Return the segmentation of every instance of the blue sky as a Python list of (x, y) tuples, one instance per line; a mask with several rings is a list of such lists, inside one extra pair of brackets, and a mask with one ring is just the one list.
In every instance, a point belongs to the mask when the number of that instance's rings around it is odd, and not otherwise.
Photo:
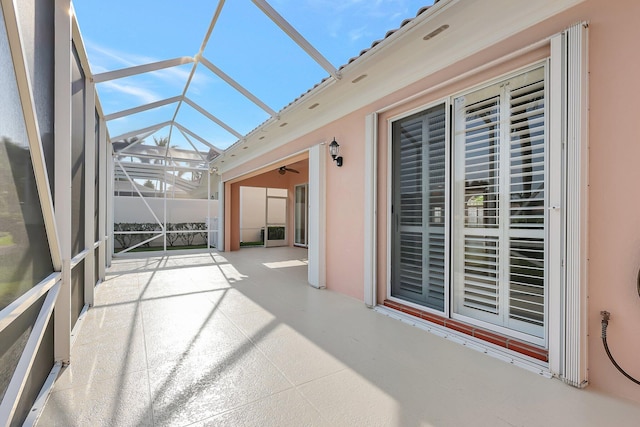
[[(92, 69), (94, 74), (182, 56), (192, 56), (197, 53), (217, 5), (216, 0), (75, 0), (74, 5)], [(203, 56), (254, 94), (276, 112), (326, 77), (328, 73), (318, 65), (249, 0), (227, 0)], [(397, 28), (404, 19), (413, 17), (421, 7), (431, 4), (433, 0), (270, 0), (269, 4), (281, 14), (300, 33), (337, 68), (391, 30)], [(186, 95), (244, 136), (270, 116), (200, 64)], [(98, 84), (98, 91), (105, 114), (111, 113), (181, 94), (192, 67), (188, 65)], [(183, 103), (176, 120), (220, 148), (226, 148), (238, 139)], [(108, 122), (111, 137), (172, 119), (177, 104), (163, 107)], [(185, 139), (177, 137), (172, 145), (187, 146)], [(169, 133), (166, 127), (155, 136), (165, 136)]]

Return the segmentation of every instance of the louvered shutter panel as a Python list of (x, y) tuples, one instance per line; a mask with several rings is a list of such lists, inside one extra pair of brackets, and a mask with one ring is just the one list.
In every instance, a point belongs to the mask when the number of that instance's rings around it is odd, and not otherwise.
[(524, 332), (540, 337), (544, 334), (545, 298), (545, 159), (545, 91), (543, 70), (539, 69), (517, 79), (509, 85), (510, 130), (509, 247), (509, 325)]
[(455, 204), (456, 220), (453, 234), (457, 236), (454, 246), (454, 313), (540, 338), (544, 337), (545, 305), (545, 163), (545, 105), (544, 68), (540, 68), (455, 99)]
[(444, 106), (439, 106), (394, 123), (393, 128), (393, 154), (394, 230), (392, 270), (392, 296), (442, 311), (444, 307), (445, 238), (444, 234), (445, 214), (446, 131)]
[(398, 187), (396, 208), (399, 227), (396, 238), (398, 242), (396, 246), (397, 256), (397, 262), (395, 266), (394, 289), (396, 294), (416, 302), (423, 300), (423, 271), (422, 267), (423, 254), (422, 250), (423, 242), (423, 222), (422, 218), (423, 192), (422, 160), (423, 156), (422, 131), (422, 117), (415, 117), (395, 125), (396, 144), (395, 159), (398, 164), (396, 168), (397, 187)]
[(447, 183), (446, 176), (446, 121), (445, 107), (440, 106), (425, 117), (427, 136), (425, 140), (428, 151), (428, 205), (425, 213), (428, 217), (428, 252), (426, 261), (428, 273), (427, 282), (427, 306), (442, 311), (444, 310), (445, 274), (446, 263), (445, 256), (445, 215), (448, 211), (445, 207), (445, 187)]
[(501, 110), (499, 88), (490, 88), (474, 95), (456, 99), (456, 146), (458, 215), (456, 249), (458, 255), (456, 260), (457, 296), (455, 300), (457, 312), (487, 321), (494, 321), (500, 314), (500, 246), (499, 242), (500, 172), (501, 146), (500, 142)]

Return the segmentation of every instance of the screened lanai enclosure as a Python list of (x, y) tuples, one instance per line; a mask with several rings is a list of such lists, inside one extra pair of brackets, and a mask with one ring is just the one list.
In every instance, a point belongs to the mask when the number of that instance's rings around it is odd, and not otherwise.
[(627, 197), (637, 180), (631, 98), (640, 64), (633, 54), (640, 2), (588, 0), (190, 0), (0, 0), (0, 426), (193, 425), (636, 425), (640, 411), (637, 389), (618, 371), (599, 341), (600, 318), (605, 312), (615, 357), (637, 377), (637, 248), (633, 247), (636, 199)]
[[(0, 0), (0, 146), (1, 156), (0, 234), (0, 425), (34, 425), (61, 371), (71, 363), (71, 350), (88, 310), (95, 304), (96, 285), (104, 281), (113, 257), (137, 251), (168, 251), (172, 249), (223, 250), (225, 198), (220, 168), (233, 163), (235, 154), (225, 154), (230, 147), (241, 148), (246, 156), (259, 156), (266, 129), (286, 127), (282, 114), (296, 107), (296, 98), (319, 82), (327, 83), (342, 78), (338, 69), (265, 0), (202, 2), (186, 15), (158, 14), (157, 19), (170, 19), (171, 23), (155, 25), (162, 30), (150, 35), (126, 20), (148, 21), (129, 13), (129, 4), (92, 3), (91, 7), (104, 8), (84, 25), (92, 40), (86, 44), (77, 19), (90, 5), (80, 2), (77, 12), (70, 0)], [(100, 34), (118, 34), (118, 24), (134, 33), (130, 40), (147, 37), (162, 49), (147, 56), (126, 54), (102, 44)], [(237, 27), (237, 16), (259, 25), (245, 25), (246, 41), (227, 52), (233, 38), (226, 29)], [(191, 39), (174, 43), (160, 40), (164, 37), (178, 38), (186, 33)], [(179, 24), (193, 31), (173, 31)], [(305, 72), (295, 64), (307, 64)], [(269, 61), (270, 67), (255, 66)]]
[[(171, 147), (167, 138), (155, 139), (153, 145), (134, 137), (128, 140), (113, 143), (114, 151), (113, 201), (114, 207), (113, 228), (114, 248), (116, 255), (135, 250), (156, 250), (209, 248), (217, 246), (218, 209), (217, 192), (217, 178), (209, 162), (219, 154), (216, 150), (200, 151), (184, 132), (183, 137), (193, 146), (192, 150)], [(213, 192), (212, 181), (216, 184)]]
[[(110, 95), (102, 105), (112, 151), (108, 169), (112, 170), (113, 215), (107, 221), (112, 230), (111, 251), (114, 255), (140, 251), (180, 249), (222, 248), (223, 237), (221, 232), (224, 203), (218, 168), (234, 161), (235, 153), (225, 158), (225, 149), (242, 146), (243, 155), (259, 156), (261, 135), (268, 126), (284, 127), (288, 124), (281, 119), (281, 112), (295, 107), (290, 101), (317, 82), (341, 79), (340, 71), (265, 0), (236, 2), (219, 1), (211, 10), (212, 16), (203, 38), (191, 47), (197, 54), (130, 66), (116, 70), (94, 73), (92, 77), (98, 94), (120, 91), (116, 100)], [(253, 36), (256, 41), (245, 45), (244, 52), (235, 52), (230, 56), (221, 55), (224, 46), (235, 42), (225, 29), (234, 24), (230, 17), (238, 13), (260, 24), (262, 33), (249, 27), (244, 29), (247, 38)], [(103, 56), (113, 56), (112, 52), (90, 46), (88, 50), (104, 61)], [(311, 69), (311, 73), (297, 71), (298, 61)], [(140, 104), (146, 93), (154, 93), (156, 99)], [(267, 60), (273, 65), (265, 68), (256, 67), (254, 63)], [(264, 87), (278, 84), (278, 91), (266, 91)], [(129, 65), (133, 62), (125, 58), (118, 62)], [(288, 67), (273, 67), (279, 60)]]

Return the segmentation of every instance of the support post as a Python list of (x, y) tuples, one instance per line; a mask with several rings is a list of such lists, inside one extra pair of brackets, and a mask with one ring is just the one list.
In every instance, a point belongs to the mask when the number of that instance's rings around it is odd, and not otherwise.
[(55, 125), (54, 137), (55, 145), (55, 213), (62, 257), (62, 281), (54, 312), (54, 359), (64, 365), (70, 363), (71, 340), (71, 266), (72, 194), (71, 190), (72, 174), (71, 122), (72, 118), (71, 100), (72, 86), (72, 49), (71, 4), (70, 0), (55, 0), (55, 69)]
[(326, 158), (328, 154), (326, 152), (326, 144), (319, 144), (310, 148), (309, 153), (309, 230), (308, 253), (309, 264), (308, 265), (308, 280), (310, 285), (317, 288), (326, 288)]
[[(85, 157), (84, 161), (85, 165), (84, 195), (85, 203), (85, 217), (84, 221), (85, 225), (84, 235), (85, 235), (84, 247), (89, 250), (84, 262), (84, 305), (93, 306), (94, 302), (94, 290), (97, 279), (95, 276), (95, 264), (96, 260), (94, 247), (95, 243), (95, 195), (96, 157), (95, 114), (95, 84), (87, 77), (85, 85)], [(89, 74), (85, 70), (85, 75)]]

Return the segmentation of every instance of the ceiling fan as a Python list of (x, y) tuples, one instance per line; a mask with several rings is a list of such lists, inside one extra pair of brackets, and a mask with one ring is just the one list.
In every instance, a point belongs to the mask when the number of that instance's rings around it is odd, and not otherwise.
[(283, 175), (287, 172), (290, 172), (298, 174), (300, 172), (294, 169), (283, 166), (278, 169), (278, 173), (282, 175)]

